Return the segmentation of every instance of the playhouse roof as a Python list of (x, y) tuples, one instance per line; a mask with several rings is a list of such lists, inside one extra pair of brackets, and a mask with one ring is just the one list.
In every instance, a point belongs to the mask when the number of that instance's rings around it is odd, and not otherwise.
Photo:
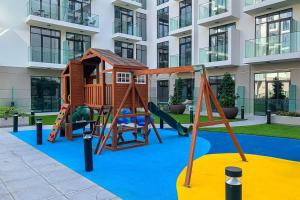
[(132, 68), (130, 67), (139, 68), (147, 68), (147, 66), (137, 61), (137, 60), (126, 58), (121, 57), (118, 55), (109, 50), (103, 49), (91, 48), (86, 51), (81, 60), (82, 61), (90, 59), (97, 57), (101, 60), (103, 60), (108, 63), (114, 67), (127, 67)]

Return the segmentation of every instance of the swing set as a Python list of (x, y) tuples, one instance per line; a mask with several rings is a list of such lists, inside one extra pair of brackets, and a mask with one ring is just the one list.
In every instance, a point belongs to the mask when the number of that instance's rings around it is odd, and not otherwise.
[[(90, 119), (91, 135), (98, 140), (94, 153), (100, 155), (104, 148), (115, 151), (146, 145), (148, 144), (148, 137), (150, 132), (149, 125), (151, 125), (159, 142), (163, 142), (153, 120), (150, 115), (150, 111), (167, 121), (171, 127), (176, 129), (180, 135), (187, 135), (192, 129), (192, 140), (190, 148), (189, 158), (185, 183), (186, 187), (190, 186), (190, 182), (191, 176), (198, 129), (205, 126), (210, 126), (224, 123), (243, 161), (247, 160), (217, 99), (213, 93), (212, 89), (207, 80), (206, 71), (204, 66), (199, 70), (195, 70), (199, 67), (187, 66), (155, 69), (151, 69), (133, 59), (122, 58), (108, 50), (91, 48), (85, 53), (80, 61), (71, 61), (62, 73), (62, 97), (64, 103), (50, 134), (48, 140), (54, 142), (62, 124), (64, 124), (66, 139), (73, 140), (73, 123), (69, 121), (77, 106), (88, 106), (90, 110)], [(184, 127), (158, 108), (154, 103), (148, 101), (149, 75), (188, 73), (194, 73), (201, 70), (200, 85), (193, 127), (189, 128)], [(200, 122), (200, 114), (203, 110), (202, 109), (203, 98), (205, 102), (208, 118), (207, 122)], [(213, 102), (222, 120), (214, 120), (211, 105)], [(120, 119), (130, 119), (132, 126), (120, 124)], [(111, 124), (106, 133), (109, 118), (111, 118)], [(97, 114), (96, 119), (94, 119), (94, 114), (95, 110)], [(128, 112), (123, 112), (125, 108)], [(129, 138), (128, 133), (132, 134)]]

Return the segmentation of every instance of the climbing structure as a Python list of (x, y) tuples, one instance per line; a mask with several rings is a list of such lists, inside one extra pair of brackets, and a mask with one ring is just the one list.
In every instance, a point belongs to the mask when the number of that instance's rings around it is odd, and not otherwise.
[(55, 142), (55, 140), (59, 131), (61, 128), (61, 127), (65, 120), (68, 112), (69, 112), (69, 109), (70, 105), (68, 104), (63, 104), (61, 107), (61, 108), (57, 117), (54, 124), (49, 136), (48, 139), (51, 142)]
[[(100, 154), (104, 148), (109, 149), (114, 151), (148, 144), (148, 125), (151, 124), (154, 129), (160, 143), (162, 142), (158, 132), (155, 127), (153, 120), (150, 120), (150, 113), (148, 109), (148, 76), (144, 75), (139, 76), (135, 74), (136, 71), (149, 69), (146, 66), (132, 59), (123, 58), (115, 54), (108, 50), (94, 49), (89, 49), (85, 53), (80, 61), (71, 61), (62, 73), (62, 99), (69, 106), (64, 115), (64, 125), (65, 135), (70, 141), (73, 137), (72, 133), (76, 124), (90, 124), (92, 136), (98, 139), (97, 145), (95, 149), (95, 153)], [(71, 120), (75, 109), (80, 106), (87, 106), (90, 110), (90, 121), (84, 123), (79, 120), (75, 122)], [(132, 122), (131, 126), (117, 123), (119, 118), (128, 118)], [(49, 136), (49, 141), (53, 142), (61, 126), (57, 126), (54, 133)], [(139, 117), (143, 117), (145, 123), (142, 125), (136, 121)], [(111, 119), (111, 125), (106, 134), (105, 132), (109, 119)], [(120, 113), (125, 108), (131, 110), (129, 114)]]

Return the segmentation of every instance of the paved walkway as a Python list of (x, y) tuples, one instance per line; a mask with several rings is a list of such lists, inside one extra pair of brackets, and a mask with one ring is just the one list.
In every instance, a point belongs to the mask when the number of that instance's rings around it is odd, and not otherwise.
[[(46, 155), (8, 133), (11, 129), (5, 128), (7, 129), (0, 129), (0, 199), (3, 200), (82, 200), (119, 200), (120, 198), (73, 171)], [(21, 130), (31, 129), (35, 129), (32, 127), (25, 127)]]

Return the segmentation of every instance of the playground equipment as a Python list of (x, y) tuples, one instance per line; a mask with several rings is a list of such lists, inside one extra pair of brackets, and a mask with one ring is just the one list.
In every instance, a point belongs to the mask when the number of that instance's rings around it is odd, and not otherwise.
[[(95, 149), (95, 154), (100, 154), (104, 148), (115, 151), (144, 145), (148, 144), (148, 136), (150, 132), (148, 126), (151, 123), (159, 143), (163, 143), (150, 115), (150, 111), (164, 120), (181, 135), (187, 135), (191, 128), (186, 128), (182, 126), (169, 115), (161, 110), (153, 103), (148, 101), (148, 76), (151, 75), (181, 73), (193, 73), (200, 70), (191, 66), (187, 66), (156, 69), (149, 69), (144, 65), (132, 59), (122, 58), (108, 50), (94, 49), (89, 49), (83, 56), (80, 61), (71, 61), (62, 73), (62, 98), (65, 103), (62, 107), (48, 139), (49, 141), (54, 142), (57, 135), (64, 123), (66, 139), (72, 140), (73, 136), (72, 132), (75, 127), (74, 123), (70, 122), (76, 108), (84, 105), (89, 107), (90, 113), (90, 121), (83, 121), (87, 124), (90, 123), (91, 127), (91, 135), (99, 140)], [(202, 73), (200, 77), (200, 86), (199, 90), (194, 123), (186, 177), (185, 186), (188, 187), (190, 183), (198, 128), (208, 126), (224, 123), (243, 161), (247, 160), (236, 138), (222, 109), (207, 80), (205, 67), (202, 65)], [(205, 100), (208, 117), (208, 122), (200, 122), (200, 113), (202, 109), (203, 96)], [(215, 103), (214, 104), (222, 120), (214, 120), (212, 112), (211, 103)], [(123, 134), (130, 132), (134, 135), (134, 139), (128, 140)], [(107, 132), (105, 132), (109, 117), (112, 116), (111, 125)], [(94, 121), (94, 110), (98, 115)], [(142, 139), (137, 137), (138, 134), (142, 134)], [(134, 126), (128, 126), (129, 120)]]

